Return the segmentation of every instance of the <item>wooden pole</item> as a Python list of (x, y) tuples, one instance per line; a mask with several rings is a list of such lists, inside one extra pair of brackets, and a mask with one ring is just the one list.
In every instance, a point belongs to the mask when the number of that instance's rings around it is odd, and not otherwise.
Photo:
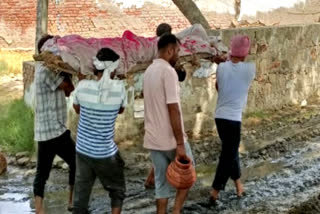
[(38, 53), (37, 44), (40, 39), (43, 35), (47, 33), (48, 19), (48, 0), (37, 0), (37, 13), (36, 28), (36, 32), (35, 47), (35, 51), (36, 55)]
[(195, 3), (191, 0), (172, 0), (173, 2), (179, 9), (188, 20), (191, 24), (201, 24), (206, 30), (210, 30), (211, 28), (208, 22), (199, 9)]

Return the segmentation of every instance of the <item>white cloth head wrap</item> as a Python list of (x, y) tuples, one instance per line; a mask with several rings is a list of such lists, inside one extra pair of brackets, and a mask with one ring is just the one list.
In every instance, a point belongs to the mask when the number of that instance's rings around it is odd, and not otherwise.
[(118, 82), (110, 78), (110, 74), (118, 68), (120, 61), (121, 60), (114, 61), (116, 62), (110, 61), (101, 61), (99, 60), (95, 57), (93, 57), (93, 63), (96, 69), (99, 70), (104, 70), (102, 78), (99, 81), (99, 101), (101, 102), (102, 91), (103, 91), (108, 94), (106, 94), (106, 98), (110, 97), (109, 96), (109, 89), (112, 87), (113, 83)]

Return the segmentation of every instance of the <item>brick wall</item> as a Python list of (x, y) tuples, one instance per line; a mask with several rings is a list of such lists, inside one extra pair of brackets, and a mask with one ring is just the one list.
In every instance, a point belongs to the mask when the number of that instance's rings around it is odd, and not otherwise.
[[(155, 29), (158, 24), (162, 22), (169, 22), (177, 32), (190, 24), (177, 8), (167, 7), (165, 8), (158, 5), (147, 3), (141, 8), (120, 9), (118, 5), (112, 4), (111, 1), (98, 1), (99, 3), (94, 0), (49, 0), (48, 31), (52, 34), (66, 35), (67, 34), (79, 34), (86, 37), (110, 37), (121, 36), (124, 30), (128, 29), (140, 35), (149, 36), (154, 35)], [(36, 22), (36, 0), (0, 0), (0, 48), (33, 48)]]
[[(154, 4), (147, 0), (141, 8), (132, 7), (121, 10), (121, 5), (113, 3), (109, 0), (49, 0), (49, 33), (62, 35), (71, 34), (79, 34), (86, 37), (111, 37), (120, 36), (126, 30), (130, 30), (137, 34), (145, 36), (153, 36), (157, 25), (163, 22), (167, 22), (171, 24), (175, 32), (179, 31), (190, 25), (186, 18), (182, 14), (171, 2), (171, 6), (161, 6), (158, 1)], [(0, 48), (33, 48), (36, 22), (36, 0), (0, 0)], [(307, 0), (305, 5), (298, 5), (293, 8), (288, 9), (282, 8), (266, 13), (259, 13), (254, 17), (243, 17), (251, 21), (260, 20), (269, 25), (276, 23), (283, 25), (288, 24), (305, 23), (318, 21), (320, 15), (317, 13), (320, 6), (320, 0)], [(235, 16), (227, 13), (218, 13), (201, 8), (203, 12), (212, 27), (223, 28), (228, 28)], [(212, 1), (208, 0), (208, 4)], [(223, 2), (226, 0), (218, 0)]]

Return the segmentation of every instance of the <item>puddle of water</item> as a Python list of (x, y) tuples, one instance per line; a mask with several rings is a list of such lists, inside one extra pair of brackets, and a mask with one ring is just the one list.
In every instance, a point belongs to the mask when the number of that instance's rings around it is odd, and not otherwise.
[(0, 214), (8, 214), (33, 213), (32, 209), (30, 207), (30, 203), (29, 196), (25, 194), (15, 193), (6, 193), (2, 195), (0, 195)]
[[(34, 213), (33, 205), (34, 201), (30, 198), (30, 196), (26, 194), (16, 193), (6, 193), (2, 195), (0, 195), (0, 214), (11, 214), (30, 213)], [(67, 210), (67, 192), (58, 192), (54, 193), (48, 193), (46, 196), (44, 203), (45, 209), (47, 214), (57, 214), (55, 213), (64, 214), (70, 214)]]
[[(320, 157), (320, 147), (319, 143), (312, 143), (314, 147), (312, 151), (304, 153), (302, 156), (303, 159), (304, 157), (304, 160), (312, 160)], [(319, 142), (320, 140), (318, 139), (319, 140), (314, 142)]]
[(284, 163), (280, 161), (278, 162), (273, 162), (266, 161), (259, 163), (251, 167), (245, 168), (243, 168), (242, 173), (242, 178), (244, 181), (248, 180), (252, 178), (261, 178), (266, 176), (269, 174), (274, 173), (279, 171), (284, 167)]
[(2, 195), (0, 195), (0, 200), (6, 200), (15, 201), (19, 201), (30, 197), (27, 196), (29, 195), (17, 193), (6, 193)]
[[(246, 181), (253, 178), (261, 178), (266, 176), (266, 175), (280, 171), (284, 166), (284, 163), (280, 161), (276, 162), (265, 161), (246, 168), (242, 168), (242, 181)], [(213, 164), (211, 165), (199, 165), (196, 167), (197, 171), (197, 175), (198, 179), (203, 186), (211, 186), (214, 176), (217, 165), (218, 164)]]
[(0, 214), (27, 214), (34, 213), (34, 212), (30, 207), (30, 200), (23, 202), (5, 201), (0, 201)]

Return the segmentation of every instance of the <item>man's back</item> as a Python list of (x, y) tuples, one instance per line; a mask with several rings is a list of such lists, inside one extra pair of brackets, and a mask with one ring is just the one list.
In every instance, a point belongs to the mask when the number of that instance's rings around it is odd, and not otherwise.
[[(179, 87), (178, 78), (175, 70), (171, 67), (169, 63), (162, 59), (155, 59), (152, 65), (149, 66), (145, 73), (144, 80), (144, 95), (145, 117), (145, 130), (144, 147), (149, 149), (162, 150), (170, 150), (176, 148), (176, 142), (170, 122), (169, 114), (167, 104), (178, 103), (180, 106), (179, 91)], [(182, 125), (183, 128), (183, 122)]]
[(93, 158), (106, 158), (115, 154), (119, 150), (114, 142), (114, 128), (116, 119), (120, 109), (122, 107), (126, 104), (126, 95), (123, 83), (115, 82), (109, 89), (101, 89), (100, 85), (101, 81), (87, 80), (81, 80), (76, 90), (74, 96), (74, 103), (80, 106), (80, 118), (78, 126), (77, 140), (76, 151)]
[(251, 83), (255, 75), (255, 65), (252, 63), (243, 63), (245, 62), (233, 63), (229, 61), (219, 65), (217, 73), (217, 79), (219, 92), (218, 93), (218, 100), (216, 112), (216, 118), (233, 120), (237, 121), (241, 121), (242, 117), (242, 112), (245, 105), (247, 101), (248, 91)]
[(35, 141), (44, 141), (49, 140), (55, 138), (59, 136), (66, 131), (67, 109), (64, 91), (58, 88), (62, 82), (64, 78), (61, 76), (54, 73), (44, 66), (41, 62), (36, 62), (35, 81), (36, 99), (35, 112)]

